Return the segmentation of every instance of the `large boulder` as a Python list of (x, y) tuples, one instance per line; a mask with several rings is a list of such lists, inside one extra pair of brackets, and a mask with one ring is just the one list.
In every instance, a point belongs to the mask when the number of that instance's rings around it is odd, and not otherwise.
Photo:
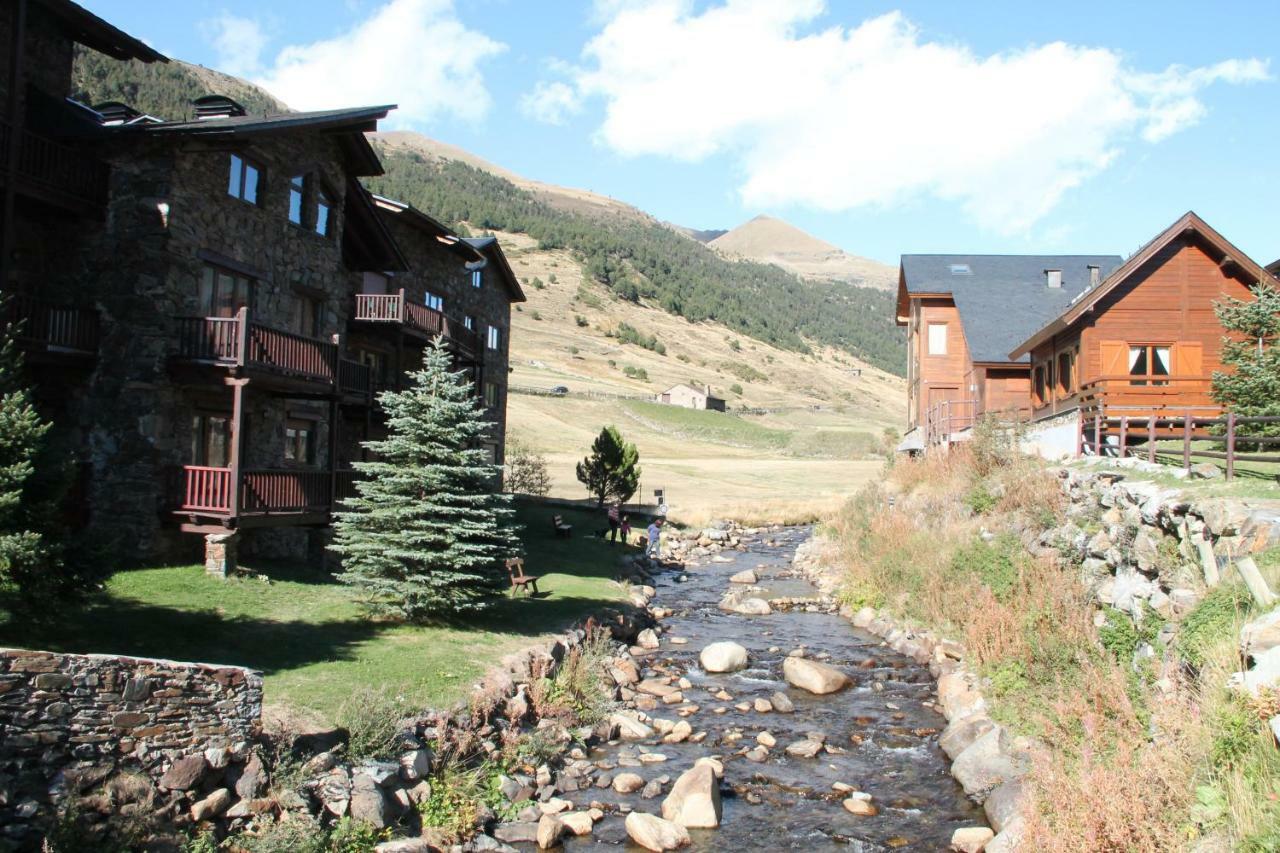
[(852, 681), (849, 676), (834, 667), (800, 657), (787, 656), (783, 664), (783, 674), (788, 684), (818, 695), (823, 695), (837, 692), (851, 685)]
[(642, 740), (652, 737), (654, 733), (652, 728), (629, 714), (619, 712), (611, 715), (609, 719), (611, 724), (617, 726), (619, 738), (623, 740)]
[(963, 827), (954, 831), (950, 844), (950, 850), (960, 853), (983, 853), (987, 845), (994, 836), (993, 830), (986, 827)]
[(960, 783), (969, 796), (979, 802), (984, 802), (989, 792), (1001, 784), (1018, 779), (1026, 772), (1026, 761), (1013, 754), (1007, 745), (1007, 732), (1000, 726), (996, 726), (979, 737), (955, 758), (952, 765), (952, 774)]
[(662, 818), (687, 828), (713, 828), (719, 826), (722, 812), (720, 791), (715, 772), (712, 767), (706, 764), (696, 765), (681, 775), (676, 781), (662, 805)]
[(674, 823), (650, 814), (633, 811), (625, 818), (625, 827), (629, 836), (637, 845), (656, 853), (673, 850), (689, 845), (691, 840), (686, 829)]
[(732, 575), (729, 579), (729, 583), (744, 584), (750, 585), (757, 583), (759, 579), (758, 574), (752, 569), (747, 569)]
[(653, 629), (644, 629), (637, 636), (636, 644), (642, 649), (651, 650), (659, 648), (660, 641), (656, 633)]
[(559, 845), (560, 839), (568, 829), (558, 816), (553, 814), (543, 814), (538, 823), (536, 837), (536, 843), (540, 849), (551, 849)]
[(1277, 608), (1245, 624), (1241, 630), (1241, 647), (1245, 657), (1253, 657), (1260, 656), (1280, 645), (1280, 608)]
[(368, 775), (361, 773), (354, 776), (349, 809), (353, 820), (364, 822), (380, 829), (387, 826), (391, 822), (392, 816), (383, 792), (374, 779)]
[(703, 649), (700, 655), (700, 662), (704, 670), (709, 673), (721, 673), (738, 671), (746, 667), (748, 663), (748, 653), (746, 648), (737, 643), (729, 641), (723, 641), (710, 644)]
[(645, 783), (643, 778), (637, 774), (628, 772), (624, 772), (615, 776), (612, 781), (612, 787), (617, 793), (624, 794), (629, 794), (641, 789)]
[(756, 597), (750, 597), (736, 603), (732, 608), (733, 612), (744, 615), (768, 615), (772, 613), (772, 609), (768, 602), (764, 599)]

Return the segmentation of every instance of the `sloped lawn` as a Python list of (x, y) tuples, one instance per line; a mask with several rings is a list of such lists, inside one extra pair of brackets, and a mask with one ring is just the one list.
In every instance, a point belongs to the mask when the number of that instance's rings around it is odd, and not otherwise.
[[(365, 615), (353, 590), (302, 566), (252, 566), (271, 576), (269, 582), (249, 577), (222, 581), (205, 575), (202, 566), (177, 566), (120, 571), (107, 581), (105, 590), (79, 605), (53, 610), (34, 620), (17, 605), (0, 606), (0, 645), (74, 652), (108, 653), (244, 665), (265, 672), (267, 702), (331, 720), (345, 698), (358, 688), (388, 686), (414, 702), (436, 707), (463, 698), (478, 675), (502, 656), (566, 628), (600, 607), (623, 600), (622, 589), (611, 581), (624, 548), (588, 536), (600, 525), (598, 516), (579, 510), (561, 510), (525, 503), (519, 506), (528, 573), (539, 575), (545, 598), (507, 597), (484, 616), (422, 627), (374, 621)], [(553, 537), (551, 515), (560, 514), (576, 527), (571, 540)]]

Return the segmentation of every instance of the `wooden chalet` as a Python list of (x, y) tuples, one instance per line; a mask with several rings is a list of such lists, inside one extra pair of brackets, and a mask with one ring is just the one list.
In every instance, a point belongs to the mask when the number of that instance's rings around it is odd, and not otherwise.
[(902, 256), (895, 320), (908, 331), (908, 430), (900, 449), (915, 452), (930, 446), (964, 439), (977, 418), (988, 411), (1024, 417), (1029, 413), (1030, 357), (1009, 355), (1014, 346), (1070, 304), (1071, 300), (1121, 263), (1119, 256), (1039, 255), (955, 255), (933, 254)]
[(1010, 350), (1010, 357), (1030, 357), (1032, 374), (1029, 402), (1033, 421), (1065, 416), (1081, 419), (1086, 431), (1094, 419), (1139, 418), (1155, 427), (1157, 418), (1215, 418), (1223, 412), (1210, 393), (1212, 374), (1221, 369), (1220, 352), (1224, 331), (1216, 317), (1214, 305), (1225, 298), (1249, 299), (1253, 287), (1264, 281), (1276, 282), (1271, 272), (1261, 267), (1193, 212), (1186, 213), (1098, 283), (1072, 299), (1068, 306)]

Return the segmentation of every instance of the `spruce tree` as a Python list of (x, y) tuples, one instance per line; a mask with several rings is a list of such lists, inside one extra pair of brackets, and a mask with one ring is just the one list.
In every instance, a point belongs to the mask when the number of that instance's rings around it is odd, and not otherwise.
[(495, 485), (500, 469), (491, 463), (478, 443), (489, 427), (464, 372), (451, 372), (449, 355), (440, 338), (424, 351), (423, 369), (409, 374), (410, 386), (401, 392), (384, 392), (378, 397), (388, 416), (388, 438), (363, 444), (376, 456), (376, 461), (355, 463), (358, 496), (345, 501), (345, 510), (336, 514), (334, 551), (342, 555), (344, 570), (338, 578), (366, 593), (372, 610), (412, 620), (482, 610), (501, 594), (508, 580), (502, 561), (519, 553), (511, 496), (497, 493)]
[[(1265, 282), (1252, 288), (1255, 298), (1251, 300), (1226, 299), (1215, 305), (1215, 311), (1222, 326), (1235, 335), (1223, 338), (1221, 360), (1231, 371), (1215, 371), (1212, 378), (1212, 397), (1229, 411), (1241, 416), (1280, 416), (1280, 290)], [(1280, 433), (1280, 425), (1269, 424), (1260, 426), (1250, 426), (1247, 432), (1257, 435), (1275, 435)]]
[(576, 475), (601, 507), (608, 499), (626, 503), (637, 490), (641, 471), (638, 466), (639, 456), (636, 446), (626, 441), (615, 426), (606, 426), (592, 444), (592, 454), (576, 465)]
[(40, 496), (35, 486), (36, 462), (51, 424), (40, 417), (34, 406), (22, 377), (22, 362), (14, 341), (11, 328), (6, 328), (0, 337), (0, 583), (13, 587), (22, 596), (31, 599), (62, 592), (64, 579), (58, 559), (58, 551), (39, 531), (39, 525), (51, 508)]

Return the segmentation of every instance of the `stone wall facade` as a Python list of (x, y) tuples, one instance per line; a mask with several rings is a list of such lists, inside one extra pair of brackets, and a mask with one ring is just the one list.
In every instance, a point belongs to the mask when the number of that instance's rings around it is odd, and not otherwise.
[(261, 733), (262, 676), (244, 668), (103, 655), (76, 655), (2, 648), (0, 652), (0, 819), (0, 833), (8, 840), (21, 841), (36, 822), (49, 819), (51, 798), (72, 792), (87, 793), (120, 774), (142, 775), (155, 787), (155, 808), (171, 815), (184, 813), (211, 790), (235, 785), (252, 759), (251, 748)]

